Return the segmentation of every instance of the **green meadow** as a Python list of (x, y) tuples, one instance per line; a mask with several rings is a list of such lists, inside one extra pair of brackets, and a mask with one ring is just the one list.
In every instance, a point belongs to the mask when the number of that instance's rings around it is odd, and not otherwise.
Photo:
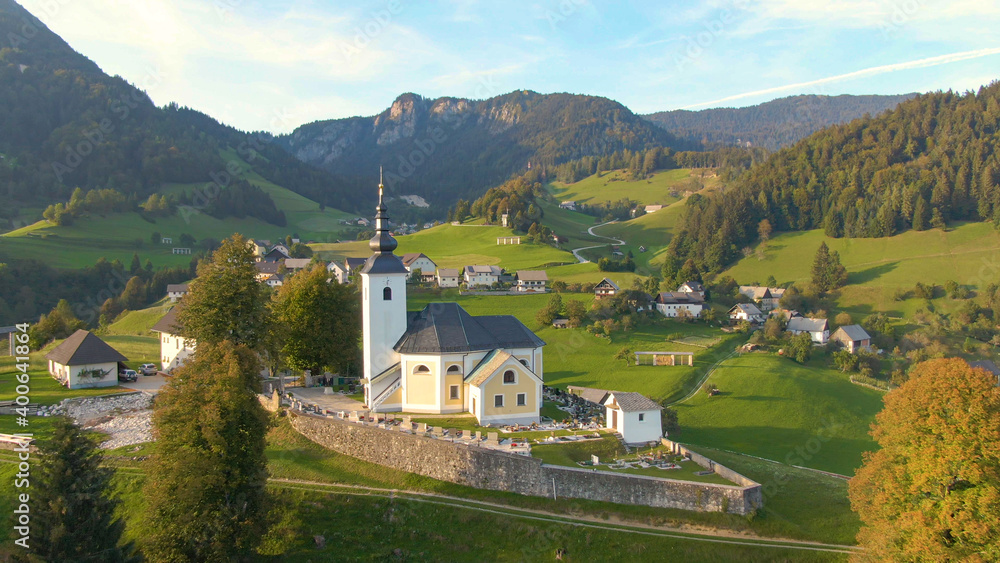
[(559, 201), (566, 201), (570, 200), (591, 205), (617, 201), (627, 197), (642, 204), (653, 204), (668, 205), (678, 201), (684, 191), (696, 191), (705, 185), (714, 182), (714, 177), (701, 179), (702, 170), (684, 169), (659, 170), (646, 179), (636, 180), (628, 179), (628, 172), (624, 170), (615, 170), (592, 175), (574, 183), (552, 182), (548, 187), (551, 194)]
[(850, 476), (861, 463), (863, 452), (874, 449), (875, 443), (867, 434), (875, 415), (882, 409), (882, 393), (850, 383), (846, 375), (822, 365), (824, 360), (818, 359), (807, 365), (800, 365), (791, 360), (769, 354), (751, 353), (731, 358), (721, 363), (707, 381), (718, 386), (722, 393), (713, 397), (701, 392), (688, 400), (676, 405), (681, 429), (677, 439), (685, 443), (741, 452), (787, 464), (823, 470)]
[(990, 223), (963, 223), (951, 226), (946, 230), (908, 231), (892, 237), (867, 239), (837, 239), (826, 237), (821, 230), (777, 234), (766, 244), (763, 261), (754, 256), (746, 257), (723, 273), (742, 283), (761, 282), (771, 274), (780, 282), (808, 282), (812, 263), (816, 250), (823, 241), (838, 254), (849, 273), (847, 286), (839, 290), (838, 303), (846, 310), (863, 314), (875, 309), (898, 315), (908, 315), (923, 304), (922, 300), (894, 301), (893, 294), (898, 290), (912, 289), (917, 282), (942, 285), (950, 280), (974, 289), (980, 289), (1000, 279), (1000, 234)]

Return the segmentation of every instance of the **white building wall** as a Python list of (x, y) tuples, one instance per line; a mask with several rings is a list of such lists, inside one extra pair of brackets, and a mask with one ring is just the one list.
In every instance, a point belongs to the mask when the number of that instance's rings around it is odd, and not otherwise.
[[(68, 366), (49, 360), (49, 373), (70, 389), (109, 387), (118, 385), (118, 362)], [(80, 378), (80, 371), (98, 369), (109, 372), (102, 379)]]
[[(363, 375), (369, 382), (372, 377), (381, 373), (399, 361), (399, 355), (393, 348), (405, 331), (407, 322), (406, 303), (406, 273), (373, 275), (362, 273), (363, 353)], [(371, 386), (367, 383), (365, 401), (367, 405), (375, 395), (371, 393)], [(386, 286), (391, 289), (391, 300), (384, 300), (383, 291)]]
[(181, 336), (165, 333), (160, 333), (161, 357), (161, 369), (166, 372), (170, 372), (176, 368), (184, 364), (194, 352), (196, 348), (196, 342), (191, 339), (187, 339)]
[[(649, 411), (627, 412), (619, 410), (617, 416), (618, 422), (617, 431), (621, 433), (626, 443), (642, 443), (659, 440), (662, 436), (661, 414), (659, 410), (654, 409)], [(611, 409), (607, 410), (606, 418), (610, 427)], [(640, 414), (643, 415), (644, 420), (640, 421)]]

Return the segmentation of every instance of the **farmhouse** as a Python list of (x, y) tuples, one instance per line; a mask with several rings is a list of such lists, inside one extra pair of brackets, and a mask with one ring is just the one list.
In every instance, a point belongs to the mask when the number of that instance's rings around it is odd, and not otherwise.
[(862, 349), (870, 351), (871, 337), (859, 324), (840, 326), (830, 337), (831, 340), (839, 343), (852, 354)]
[(439, 287), (444, 288), (453, 288), (459, 286), (459, 273), (458, 269), (450, 268), (439, 268), (437, 271), (437, 282)]
[(63, 385), (70, 389), (116, 386), (118, 382), (118, 374), (119, 362), (128, 361), (123, 355), (95, 335), (86, 330), (79, 329), (46, 355), (49, 373)]
[(704, 286), (700, 282), (694, 281), (687, 281), (679, 286), (677, 290), (679, 292), (694, 294), (700, 296), (701, 300), (704, 301), (706, 293)]
[(576, 202), (571, 200), (569, 201), (563, 201), (558, 205), (562, 209), (571, 210), (575, 211), (576, 209)]
[(347, 283), (348, 279), (348, 272), (345, 266), (335, 260), (333, 260), (328, 263), (327, 268), (328, 272), (338, 283), (343, 284)]
[(698, 318), (704, 306), (704, 301), (700, 294), (677, 291), (678, 292), (662, 292), (658, 294), (654, 300), (656, 309), (662, 314), (667, 317), (673, 318), (678, 317), (689, 317)]
[(279, 263), (290, 257), (287, 251), (283, 249), (283, 246), (276, 246), (261, 257), (261, 262), (268, 262)]
[(764, 322), (764, 315), (757, 306), (751, 303), (738, 303), (731, 308), (728, 313), (731, 320), (741, 321), (745, 320), (752, 323)]
[(830, 336), (827, 319), (819, 318), (795, 317), (789, 320), (786, 326), (786, 331), (791, 332), (794, 336), (803, 333), (808, 333), (813, 342), (819, 344), (825, 344), (828, 340)]
[(288, 271), (293, 273), (304, 269), (308, 267), (312, 260), (311, 258), (288, 258), (283, 261), (284, 265)]
[(436, 276), (435, 273), (438, 266), (431, 259), (422, 253), (409, 253), (402, 256), (402, 261), (407, 271), (412, 274), (416, 270), (421, 270), (421, 281), (426, 282), (433, 282)]
[(498, 282), (502, 273), (501, 269), (497, 266), (489, 265), (474, 265), (472, 266), (465, 266), (464, 273), (464, 280), (467, 287), (490, 286)]
[(661, 210), (663, 207), (663, 205), (646, 205), (644, 208), (645, 213), (648, 214), (654, 213)]
[(253, 251), (255, 257), (258, 261), (266, 254), (271, 244), (269, 240), (257, 239), (252, 239), (247, 243)]
[(524, 293), (545, 292), (548, 279), (547, 275), (545, 271), (535, 271), (523, 270), (517, 272), (516, 276), (517, 280), (516, 286), (516, 291)]
[(196, 348), (196, 340), (185, 338), (182, 334), (182, 328), (179, 324), (177, 318), (179, 312), (183, 306), (182, 302), (171, 309), (152, 327), (150, 331), (159, 332), (161, 368), (164, 372), (169, 372), (185, 363), (194, 352)]
[(612, 391), (604, 398), (602, 403), (606, 409), (606, 427), (614, 430), (621, 434), (624, 442), (632, 444), (646, 443), (660, 440), (662, 433), (661, 413), (663, 406), (639, 393)]
[(406, 268), (393, 252), (398, 244), (387, 231), (388, 218), (380, 184), (379, 203), (376, 209), (376, 233), (369, 244), (373, 252), (361, 272), (365, 404), (374, 412), (454, 413), (471, 412), (480, 423), (531, 423), (540, 421), (543, 376), (542, 347), (546, 344), (515, 317), (508, 315), (473, 317), (456, 303), (433, 303), (416, 313), (407, 313)]
[(188, 293), (189, 286), (185, 283), (186, 284), (167, 284), (167, 295), (171, 302), (176, 302)]
[(279, 269), (281, 265), (280, 263), (272, 261), (260, 261), (255, 263), (255, 267), (257, 271), (256, 279), (263, 283), (267, 283), (269, 279), (278, 274)]
[(595, 286), (594, 290), (596, 299), (600, 299), (616, 295), (620, 290), (619, 286), (607, 278), (605, 278)]
[(738, 291), (742, 294), (753, 300), (763, 312), (769, 311), (778, 307), (779, 302), (785, 291), (783, 288), (772, 288), (760, 286), (740, 286)]

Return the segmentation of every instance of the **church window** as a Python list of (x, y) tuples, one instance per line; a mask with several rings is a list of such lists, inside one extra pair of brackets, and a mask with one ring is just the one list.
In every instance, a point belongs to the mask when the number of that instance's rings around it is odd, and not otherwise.
[(517, 396), (517, 406), (526, 406), (526, 394), (524, 393), (518, 393)]
[(461, 374), (461, 368), (462, 367), (457, 364), (455, 364), (448, 367), (447, 372), (449, 374)]
[(639, 413), (638, 416), (638, 421), (640, 422), (644, 422), (645, 413)]
[(430, 373), (430, 369), (425, 365), (420, 364), (420, 365), (415, 366), (413, 369), (413, 373), (416, 374), (428, 374)]
[(450, 388), (450, 399), (452, 400), (456, 400), (460, 398), (459, 395), (459, 386), (457, 385), (451, 385)]
[(499, 408), (504, 406), (504, 395), (500, 394), (494, 396), (494, 406)]
[(520, 363), (526, 367), (528, 367), (528, 361), (525, 359), (519, 359)]
[(392, 291), (390, 287), (385, 287), (383, 290), (383, 299), (384, 301), (388, 301), (392, 300)]
[(503, 375), (503, 384), (514, 384), (516, 381), (515, 371), (511, 370), (506, 370)]

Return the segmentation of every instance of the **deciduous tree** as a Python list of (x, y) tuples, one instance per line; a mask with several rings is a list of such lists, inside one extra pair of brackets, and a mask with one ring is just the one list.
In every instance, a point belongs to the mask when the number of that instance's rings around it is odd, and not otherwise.
[(885, 396), (885, 407), (872, 426), (872, 435), (880, 446), (879, 450), (865, 454), (864, 463), (850, 483), (849, 493), (852, 507), (864, 523), (857, 540), (865, 550), (855, 558), (868, 561), (995, 561), (1000, 559), (1000, 392), (995, 377), (982, 370), (973, 369), (962, 359), (935, 359), (914, 366), (908, 381)]

